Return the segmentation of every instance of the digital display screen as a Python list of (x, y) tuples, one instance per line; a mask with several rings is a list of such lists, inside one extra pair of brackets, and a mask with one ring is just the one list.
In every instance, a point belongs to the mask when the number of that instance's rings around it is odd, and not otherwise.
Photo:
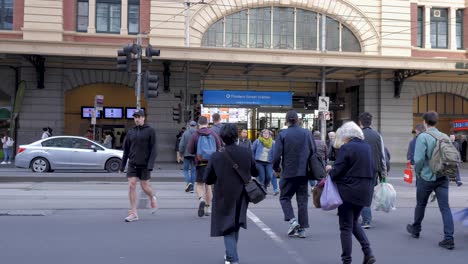
[(104, 118), (109, 119), (119, 119), (123, 118), (123, 108), (119, 107), (104, 107)]
[[(133, 119), (133, 115), (136, 110), (136, 108), (132, 107), (127, 107), (126, 110), (126, 118), (129, 119)], [(140, 108), (143, 109), (145, 113), (146, 113), (146, 112), (145, 108)]]
[[(84, 118), (92, 118), (92, 114), (94, 111), (94, 107), (83, 107), (85, 106), (81, 107), (81, 117)], [(102, 112), (98, 111), (96, 113), (96, 118), (101, 118), (101, 113)]]

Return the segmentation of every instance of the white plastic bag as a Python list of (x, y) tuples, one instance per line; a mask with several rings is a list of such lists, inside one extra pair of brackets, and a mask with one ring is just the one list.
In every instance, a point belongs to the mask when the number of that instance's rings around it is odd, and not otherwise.
[(392, 185), (389, 183), (385, 182), (385, 179), (375, 187), (374, 192), (373, 202), (374, 204), (373, 208), (377, 211), (383, 211), (388, 213), (389, 211), (397, 209), (395, 208), (396, 198), (396, 192)]

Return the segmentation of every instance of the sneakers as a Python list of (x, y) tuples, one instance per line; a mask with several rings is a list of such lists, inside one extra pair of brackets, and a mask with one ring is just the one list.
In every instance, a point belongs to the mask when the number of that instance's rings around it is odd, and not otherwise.
[(206, 216), (210, 216), (212, 211), (210, 205), (206, 205), (205, 208), (204, 216), (205, 215)]
[(364, 264), (372, 264), (376, 262), (376, 258), (374, 256), (370, 255), (369, 256), (365, 256), (363, 263)]
[(205, 211), (206, 203), (203, 199), (200, 199), (200, 201), (198, 211), (198, 215), (199, 217), (203, 217), (205, 215)]
[(456, 183), (457, 187), (461, 187), (459, 186), (463, 185), (463, 182), (459, 181), (457, 182)]
[(190, 192), (188, 191), (193, 190), (193, 186), (192, 183), (189, 183), (186, 185), (185, 192)]
[(150, 205), (152, 209), (156, 209), (157, 207), (157, 201), (156, 196), (153, 195), (152, 199), (151, 200)]
[(409, 224), (408, 224), (406, 228), (407, 232), (410, 233), (413, 238), (419, 238), (420, 234), (420, 233), (415, 231), (413, 225)]
[(454, 248), (454, 240), (448, 240), (446, 239), (441, 241), (440, 240), (439, 245), (441, 247), (449, 250), (453, 250)]
[(364, 229), (370, 229), (371, 227), (370, 223), (367, 221), (365, 221), (361, 223), (361, 227)]
[(274, 191), (273, 195), (276, 196), (280, 193), (279, 192), (277, 189), (276, 191)]
[[(11, 161), (8, 161), (7, 164), (11, 164)], [(457, 182), (457, 184), (458, 184), (458, 183)]]
[(134, 212), (132, 212), (130, 211), (128, 216), (125, 218), (125, 222), (130, 222), (139, 220), (139, 219), (138, 215)]
[(289, 237), (290, 236), (294, 236), (295, 233), (299, 228), (300, 227), (296, 219), (294, 218), (290, 220), (290, 226), (287, 233)]
[(303, 228), (298, 228), (294, 234), (294, 236), (298, 237), (299, 238), (306, 238), (305, 229)]
[(4, 161), (3, 160), (0, 164), (5, 165), (3, 164), (8, 164)]

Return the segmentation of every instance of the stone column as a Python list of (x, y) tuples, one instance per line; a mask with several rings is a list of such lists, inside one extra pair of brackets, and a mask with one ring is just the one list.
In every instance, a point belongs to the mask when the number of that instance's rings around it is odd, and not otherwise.
[(424, 28), (423, 32), (424, 36), (424, 48), (429, 49), (431, 48), (431, 19), (430, 21), (431, 15), (431, 6), (425, 6), (424, 17)]
[(87, 33), (96, 33), (96, 0), (89, 0), (89, 4), (88, 21), (89, 21)]
[(123, 35), (127, 35), (128, 33), (128, 0), (122, 0), (121, 11), (121, 27), (120, 34)]

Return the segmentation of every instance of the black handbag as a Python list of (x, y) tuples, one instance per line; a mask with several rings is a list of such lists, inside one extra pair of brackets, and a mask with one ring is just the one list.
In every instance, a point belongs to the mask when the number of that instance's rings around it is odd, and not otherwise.
[(309, 180), (315, 180), (320, 181), (324, 178), (325, 178), (327, 174), (325, 168), (323, 160), (317, 155), (317, 150), (315, 145), (313, 142), (312, 147), (312, 151), (307, 161), (307, 176)]
[(243, 176), (242, 178), (241, 174), (238, 169), (239, 167), (232, 159), (226, 149), (223, 151), (225, 155), (232, 165), (232, 167), (235, 171), (237, 175), (241, 178), (244, 183), (244, 188), (246, 192), (250, 202), (256, 204), (260, 202), (265, 199), (266, 195), (266, 191), (256, 179), (249, 176), (250, 180), (248, 182)]

